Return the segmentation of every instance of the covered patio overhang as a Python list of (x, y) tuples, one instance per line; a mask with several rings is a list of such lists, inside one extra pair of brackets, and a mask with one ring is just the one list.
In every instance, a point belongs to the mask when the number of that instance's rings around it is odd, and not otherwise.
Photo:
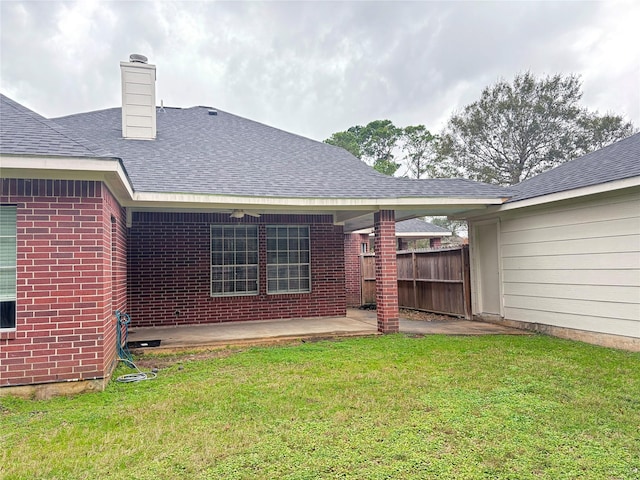
[(438, 196), (383, 198), (316, 198), (244, 197), (140, 192), (134, 194), (132, 199), (122, 202), (127, 212), (127, 223), (130, 228), (134, 219), (134, 214), (139, 212), (204, 213), (228, 214), (231, 221), (247, 215), (254, 217), (265, 215), (332, 215), (334, 225), (341, 225), (345, 234), (372, 227), (375, 235), (377, 327), (378, 331), (384, 333), (394, 333), (399, 331), (395, 222), (423, 216), (450, 216), (473, 210), (484, 210), (491, 206), (502, 204), (507, 199), (500, 197), (472, 197)]
[(506, 198), (498, 197), (470, 197), (440, 196), (377, 198), (301, 198), (225, 196), (163, 193), (135, 192), (130, 199), (125, 199), (122, 204), (127, 210), (128, 221), (130, 222), (134, 212), (167, 212), (232, 213), (237, 210), (249, 215), (281, 214), (286, 215), (306, 215), (310, 214), (333, 215), (334, 224), (343, 226), (345, 234), (360, 230), (373, 227), (375, 223), (375, 214), (383, 210), (395, 211), (395, 222), (425, 216), (455, 216), (464, 212), (485, 210), (489, 207), (503, 204)]

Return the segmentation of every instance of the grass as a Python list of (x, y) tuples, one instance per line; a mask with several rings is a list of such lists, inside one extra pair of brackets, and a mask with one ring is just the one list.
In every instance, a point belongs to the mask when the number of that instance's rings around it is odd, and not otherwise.
[(156, 380), (132, 384), (111, 383), (104, 392), (39, 402), (0, 397), (0, 478), (48, 479), (269, 478), (303, 479), (326, 478), (383, 479), (412, 478), (503, 479), (640, 479), (640, 354), (623, 352), (541, 336), (423, 337), (390, 336), (250, 349), (219, 358), (189, 361), (189, 357), (156, 358), (163, 367)]

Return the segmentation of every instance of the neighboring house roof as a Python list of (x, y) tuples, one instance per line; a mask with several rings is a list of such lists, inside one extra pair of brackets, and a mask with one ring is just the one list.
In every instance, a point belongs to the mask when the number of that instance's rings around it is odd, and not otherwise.
[(108, 150), (116, 152), (123, 161), (135, 191), (273, 197), (336, 198), (459, 197), (492, 198), (509, 196), (508, 189), (462, 179), (413, 180), (390, 177), (376, 172), (344, 149), (293, 134), (219, 110), (213, 116), (209, 107), (173, 108), (161, 107), (157, 109), (157, 139), (152, 141), (123, 139), (121, 127), (121, 107), (56, 118), (55, 122), (77, 132), (84, 137)]
[[(423, 220), (419, 218), (412, 218), (412, 219), (397, 221), (395, 227), (396, 237), (403, 238), (426, 238), (446, 236), (450, 236), (452, 232), (446, 229)], [(373, 235), (373, 228), (368, 228), (354, 231), (354, 233)]]
[(511, 192), (515, 193), (508, 202), (513, 202), (588, 186), (597, 185), (633, 177), (640, 176), (640, 132), (627, 138), (593, 152), (570, 161), (511, 187)]
[(398, 222), (395, 224), (397, 237), (422, 235), (431, 236), (436, 236), (440, 235), (445, 236), (451, 235), (451, 231), (447, 230), (447, 229), (417, 218)]
[(105, 150), (82, 139), (71, 130), (43, 117), (5, 96), (0, 93), (0, 153), (7, 155), (36, 155), (74, 157), (114, 157)]

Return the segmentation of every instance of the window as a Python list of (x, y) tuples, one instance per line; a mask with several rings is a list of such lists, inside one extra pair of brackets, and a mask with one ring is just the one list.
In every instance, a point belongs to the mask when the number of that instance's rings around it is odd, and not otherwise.
[(0, 329), (14, 329), (16, 325), (16, 304), (17, 292), (16, 264), (17, 252), (16, 229), (16, 206), (0, 206)]
[(222, 296), (253, 295), (258, 294), (258, 229), (256, 225), (230, 226), (221, 226), (213, 225), (211, 229), (211, 296), (218, 297)]
[(364, 242), (362, 242), (361, 245), (361, 253), (367, 253), (368, 251), (368, 243)]
[(310, 292), (310, 251), (309, 226), (267, 226), (267, 293), (303, 293)]

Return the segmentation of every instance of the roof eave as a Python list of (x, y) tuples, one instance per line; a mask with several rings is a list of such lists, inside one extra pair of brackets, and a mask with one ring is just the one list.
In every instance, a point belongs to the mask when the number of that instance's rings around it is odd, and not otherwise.
[(380, 209), (411, 208), (417, 206), (442, 205), (461, 205), (478, 206), (501, 205), (508, 199), (502, 198), (440, 196), (424, 197), (372, 197), (368, 198), (338, 197), (280, 197), (202, 194), (196, 193), (135, 192), (132, 201), (132, 205), (143, 206), (178, 206), (183, 208), (187, 206), (209, 208), (214, 205), (226, 207), (240, 205), (250, 208), (280, 208), (284, 207), (305, 208), (359, 209), (368, 210), (373, 207)]
[(78, 157), (8, 154), (0, 153), (2, 178), (45, 179), (84, 180), (104, 181), (122, 205), (133, 198), (134, 191), (121, 159), (113, 157)]
[(562, 191), (521, 200), (517, 200), (499, 205), (488, 207), (484, 212), (470, 211), (457, 214), (452, 218), (463, 219), (469, 219), (492, 214), (524, 208), (544, 205), (556, 202), (594, 195), (612, 192), (616, 191), (640, 186), (640, 175), (628, 178)]

